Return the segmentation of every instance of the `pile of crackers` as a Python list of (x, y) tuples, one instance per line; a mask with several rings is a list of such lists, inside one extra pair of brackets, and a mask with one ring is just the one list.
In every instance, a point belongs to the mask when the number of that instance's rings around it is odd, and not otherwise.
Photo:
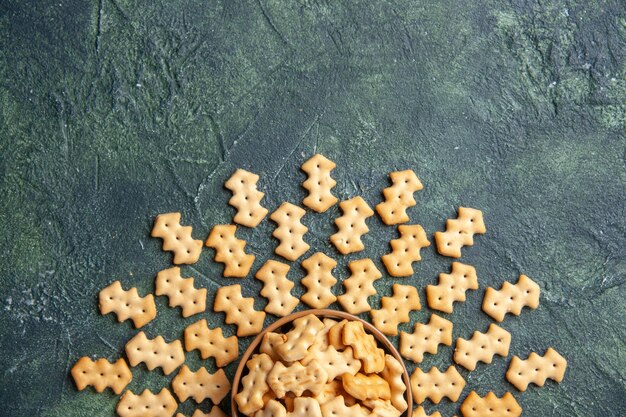
[[(393, 282), (391, 297), (382, 297), (380, 309), (371, 309), (368, 299), (377, 292), (372, 283), (384, 276), (370, 258), (350, 261), (350, 276), (343, 281), (344, 292), (337, 296), (333, 288), (338, 281), (332, 274), (338, 263), (326, 253), (318, 252), (299, 262), (308, 273), (299, 281), (308, 291), (299, 299), (290, 293), (295, 284), (287, 277), (290, 264), (269, 259), (254, 274), (263, 285), (260, 295), (268, 300), (263, 312), (254, 309), (254, 299), (243, 297), (240, 285), (220, 286), (213, 302), (213, 311), (225, 313), (225, 322), (237, 326), (236, 336), (224, 337), (221, 327), (211, 328), (203, 318), (184, 329), (184, 344), (179, 340), (167, 341), (161, 336), (150, 338), (141, 330), (125, 344), (125, 356), (113, 362), (83, 356), (70, 371), (79, 391), (91, 385), (98, 393), (107, 388), (121, 396), (116, 411), (122, 417), (173, 417), (180, 403), (190, 399), (199, 404), (208, 399), (215, 405), (208, 414), (197, 409), (192, 417), (225, 417), (219, 405), (231, 390), (231, 383), (222, 368), (239, 358), (239, 338), (260, 334), (267, 314), (279, 317), (288, 316), (300, 302), (318, 310), (336, 305), (351, 314), (369, 313), (373, 325), (386, 335), (399, 335), (399, 351), (404, 359), (420, 364), (426, 354), (437, 354), (439, 344), (452, 346), (453, 322), (433, 313), (427, 323), (416, 323), (412, 333), (398, 332), (398, 324), (410, 322), (409, 313), (422, 308), (417, 287)], [(382, 349), (358, 320), (335, 321), (310, 314), (295, 320), (287, 333), (265, 332), (260, 348), (245, 365), (248, 370), (236, 392), (237, 412), (253, 417), (345, 416), (398, 417), (407, 411), (406, 392), (410, 392), (419, 407), (412, 411), (414, 416), (427, 416), (421, 404), (428, 400), (437, 405), (444, 397), (458, 402), (466, 383), (454, 364), (443, 372), (435, 367), (426, 372), (417, 367), (410, 377), (410, 391), (403, 381), (405, 366)], [(163, 250), (172, 252), (174, 265), (197, 263), (204, 246), (214, 249), (216, 262), (224, 264), (224, 277), (247, 278), (256, 258), (246, 251), (246, 242), (237, 235), (237, 225), (254, 228), (269, 214), (262, 204), (264, 193), (256, 189), (259, 176), (239, 168), (224, 184), (233, 194), (228, 203), (237, 209), (232, 225), (214, 225), (205, 242), (193, 238), (191, 226), (182, 226), (180, 213), (161, 214), (155, 220), (152, 236), (163, 240)], [(420, 250), (431, 244), (422, 226), (410, 223), (407, 209), (416, 205), (414, 194), (424, 187), (412, 169), (390, 173), (391, 185), (382, 191), (385, 200), (374, 207), (384, 224), (397, 226), (398, 238), (390, 241), (391, 251), (380, 258), (389, 277), (409, 277), (414, 273), (413, 264), (421, 260)], [(131, 320), (138, 330), (157, 317), (153, 294), (139, 295), (136, 287), (125, 290), (118, 280), (100, 291), (99, 306), (101, 314), (116, 313), (118, 321)], [(499, 324), (507, 314), (521, 315), (523, 307), (538, 308), (540, 288), (532, 279), (522, 274), (516, 284), (505, 282), (499, 290), (487, 287), (481, 309)], [(476, 331), (469, 340), (457, 337), (453, 359), (457, 365), (474, 372), (478, 362), (491, 363), (495, 354), (507, 358), (512, 334), (493, 322), (484, 333)], [(513, 356), (505, 377), (518, 391), (525, 391), (530, 382), (542, 387), (547, 379), (561, 382), (568, 362), (551, 347), (542, 356), (532, 351), (526, 360)], [(197, 288), (192, 277), (182, 277), (180, 267), (173, 266), (156, 274), (154, 295), (168, 297), (170, 307), (179, 307), (183, 318), (206, 312), (207, 289)], [(340, 255), (364, 251), (362, 236), (369, 232), (366, 220), (376, 214), (363, 198), (358, 196), (338, 203), (342, 215), (334, 220), (338, 230), (329, 238)], [(308, 211), (286, 201), (268, 217), (277, 225), (272, 235), (280, 242), (274, 252), (286, 261), (295, 262), (311, 248), (305, 239), (308, 229), (301, 221)], [(441, 273), (437, 284), (424, 288), (429, 309), (451, 314), (455, 302), (465, 302), (467, 291), (479, 288), (476, 270), (469, 265), (453, 261), (450, 273)], [(447, 220), (445, 230), (433, 233), (437, 251), (445, 257), (460, 258), (464, 247), (474, 245), (474, 236), (487, 232), (481, 210), (460, 207), (456, 218)], [(323, 213), (339, 201), (331, 192), (337, 182), (330, 175), (336, 164), (318, 153), (301, 166), (309, 178), (301, 185), (309, 192), (301, 204), (316, 213)], [(483, 397), (472, 390), (459, 408), (464, 417), (518, 417), (523, 411), (510, 392), (499, 398), (490, 391)], [(125, 389), (132, 379), (131, 368), (143, 362), (149, 371), (159, 367), (166, 376), (178, 371), (171, 384), (156, 394), (146, 389), (140, 395)], [(204, 366), (192, 371), (185, 363), (185, 352), (198, 350), (202, 359), (214, 358), (218, 370), (211, 375)]]

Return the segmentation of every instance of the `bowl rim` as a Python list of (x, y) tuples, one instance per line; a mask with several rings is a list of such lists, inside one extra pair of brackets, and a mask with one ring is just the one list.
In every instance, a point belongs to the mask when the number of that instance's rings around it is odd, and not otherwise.
[(367, 332), (373, 335), (377, 341), (383, 345), (387, 352), (391, 354), (401, 365), (403, 370), (403, 381), (406, 387), (405, 395), (408, 407), (402, 416), (407, 417), (412, 417), (413, 397), (410, 382), (410, 378), (403, 359), (398, 350), (384, 334), (370, 323), (356, 316), (346, 312), (332, 309), (305, 309), (280, 318), (266, 327), (255, 337), (241, 357), (234, 376), (231, 389), (231, 417), (240, 417), (235, 399), (241, 381), (241, 377), (245, 366), (248, 360), (260, 345), (263, 337), (266, 333), (271, 332), (299, 318), (312, 314), (318, 317), (327, 318), (335, 318), (344, 319), (361, 322)]

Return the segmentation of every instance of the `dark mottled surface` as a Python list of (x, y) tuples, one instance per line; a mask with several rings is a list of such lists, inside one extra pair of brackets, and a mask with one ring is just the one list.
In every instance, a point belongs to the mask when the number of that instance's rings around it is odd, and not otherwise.
[[(222, 184), (235, 168), (244, 167), (260, 174), (267, 208), (274, 209), (284, 200), (299, 202), (304, 195), (299, 165), (317, 150), (336, 161), (337, 194), (343, 199), (361, 194), (372, 206), (379, 202), (388, 171), (412, 167), (425, 184), (409, 214), (430, 233), (440, 229), (460, 204), (483, 209), (488, 231), (462, 258), (477, 267), (481, 287), (451, 314), (455, 336), (468, 337), (474, 329), (484, 331), (490, 321), (479, 309), (485, 287), (516, 279), (523, 272), (542, 286), (541, 308), (504, 321), (513, 336), (511, 354), (523, 355), (553, 346), (570, 360), (565, 382), (514, 394), (528, 416), (618, 416), (626, 414), (626, 305), (624, 227), (625, 10), (620, 1), (452, 0), (342, 1), (307, 0), (199, 1), (57, 0), (53, 1), (4, 0), (0, 2), (0, 280), (0, 407), (8, 416), (112, 416), (117, 399), (112, 393), (77, 392), (67, 374), (75, 359), (90, 354), (115, 359), (134, 332), (129, 323), (117, 324), (113, 317), (97, 314), (97, 291), (115, 279), (151, 292), (155, 273), (169, 264), (170, 258), (148, 234), (155, 214), (179, 209), (198, 238), (204, 238), (214, 223), (230, 221), (233, 212)], [(372, 217), (365, 252), (341, 258), (327, 243), (337, 208), (322, 215), (306, 215), (310, 244), (339, 258), (338, 277), (346, 277), (346, 261), (367, 255), (379, 261), (395, 231)], [(502, 393), (514, 389), (503, 379), (508, 360), (498, 358), (469, 374), (463, 397), (472, 389)], [(146, 327), (148, 334), (176, 338), (195, 317), (183, 320), (158, 297), (158, 319)], [(209, 289), (210, 301), (217, 286), (229, 283), (207, 249), (197, 264), (184, 270)], [(421, 289), (449, 267), (450, 260), (436, 255), (431, 245), (410, 281)], [(240, 231), (258, 258), (254, 271), (273, 251), (272, 225), (267, 219), (257, 229)], [(141, 367), (134, 370), (133, 390), (166, 386), (170, 378)], [(448, 365), (452, 347), (426, 359), (424, 367)], [(445, 417), (458, 413), (458, 405), (445, 401), (437, 407)], [(247, 295), (255, 294), (260, 286), (249, 277), (242, 281)], [(377, 281), (379, 295), (389, 295), (392, 278)], [(426, 309), (411, 315), (414, 320), (425, 321), (430, 312)], [(187, 357), (193, 367), (202, 362), (195, 352)], [(300, 279), (303, 271), (295, 264), (290, 277)], [(202, 314), (220, 324), (222, 314)], [(190, 416), (192, 404), (181, 407)]]

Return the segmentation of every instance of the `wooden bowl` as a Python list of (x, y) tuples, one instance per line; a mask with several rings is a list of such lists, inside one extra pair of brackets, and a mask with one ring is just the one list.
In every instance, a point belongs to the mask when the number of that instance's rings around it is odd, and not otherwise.
[(243, 355), (238, 366), (232, 383), (231, 400), (231, 413), (232, 417), (236, 417), (240, 416), (237, 410), (237, 405), (235, 397), (240, 388), (240, 382), (247, 362), (253, 354), (257, 352), (260, 344), (265, 333), (274, 331), (290, 323), (296, 319), (307, 315), (312, 314), (320, 318), (331, 318), (343, 320), (344, 319), (361, 322), (367, 332), (373, 335), (381, 347), (388, 353), (395, 357), (402, 366), (403, 370), (403, 380), (407, 388), (405, 394), (408, 407), (402, 417), (411, 417), (412, 413), (413, 400), (408, 372), (398, 351), (382, 332), (377, 329), (371, 324), (355, 316), (345, 312), (328, 309), (310, 309), (297, 312), (282, 318), (271, 324), (260, 333), (256, 337), (246, 350)]

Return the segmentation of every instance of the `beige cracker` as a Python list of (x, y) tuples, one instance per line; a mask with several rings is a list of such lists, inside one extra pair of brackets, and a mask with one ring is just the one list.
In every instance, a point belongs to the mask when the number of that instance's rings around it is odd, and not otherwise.
[(335, 220), (338, 231), (329, 238), (341, 254), (347, 254), (362, 251), (364, 247), (361, 237), (369, 231), (365, 221), (369, 217), (373, 216), (374, 212), (361, 197), (356, 197), (349, 200), (343, 201), (339, 205), (343, 215)]
[(353, 351), (351, 347), (349, 347), (342, 351), (338, 351), (332, 346), (328, 346), (326, 350), (322, 351), (318, 351), (313, 354), (306, 356), (301, 362), (304, 366), (314, 360), (317, 361), (327, 374), (327, 382), (329, 382), (340, 376), (345, 374), (354, 375), (361, 369), (361, 362), (353, 356)]
[(473, 234), (484, 234), (486, 230), (481, 211), (471, 208), (459, 207), (457, 219), (448, 219), (446, 223), (446, 232), (435, 232), (435, 239), (438, 252), (442, 255), (457, 258), (461, 258), (461, 248), (464, 246), (473, 246)]
[[(208, 414), (201, 411), (202, 410), (197, 410), (193, 413), (192, 417), (227, 417), (225, 413), (217, 406), (213, 406), (211, 410)], [(178, 413), (176, 417), (185, 417), (182, 413)]]
[(313, 210), (319, 213), (325, 212), (329, 208), (335, 204), (338, 200), (331, 192), (332, 188), (336, 186), (336, 181), (331, 177), (330, 173), (337, 165), (333, 162), (320, 154), (316, 154), (303, 164), (301, 170), (308, 174), (308, 178), (303, 182), (302, 186), (309, 192), (308, 196), (303, 199), (303, 204)]
[(82, 390), (89, 386), (93, 386), (97, 392), (103, 392), (106, 387), (111, 388), (118, 396), (123, 390), (132, 380), (132, 374), (128, 366), (123, 358), (118, 359), (115, 363), (111, 363), (105, 359), (101, 358), (95, 361), (87, 357), (81, 357), (72, 368), (71, 373), (78, 389)]
[(226, 339), (223, 335), (222, 328), (209, 329), (206, 319), (203, 319), (186, 327), (184, 331), (185, 350), (189, 352), (196, 349), (199, 350), (201, 358), (206, 359), (214, 356), (216, 365), (219, 369), (237, 359), (239, 350), (237, 336), (231, 336)]
[(487, 288), (483, 302), (482, 308), (484, 312), (497, 321), (502, 322), (506, 314), (509, 313), (519, 316), (523, 307), (528, 307), (535, 310), (539, 305), (540, 287), (534, 281), (522, 274), (515, 285), (505, 281), (500, 291), (498, 291), (490, 287)]
[(332, 270), (338, 265), (336, 261), (321, 252), (318, 252), (301, 262), (302, 267), (307, 270), (307, 275), (301, 280), (301, 284), (307, 288), (307, 292), (301, 296), (301, 300), (310, 306), (317, 309), (327, 308), (331, 304), (336, 301), (337, 297), (332, 292), (332, 287), (337, 283), (337, 279), (332, 275)]
[(385, 363), (385, 352), (379, 348), (376, 341), (372, 335), (365, 332), (364, 328), (362, 323), (357, 321), (348, 321), (343, 327), (343, 344), (353, 347), (354, 357), (361, 360), (363, 364), (363, 369), (367, 374), (380, 372), (384, 369)]
[(215, 225), (205, 242), (206, 246), (215, 249), (215, 261), (224, 263), (225, 267), (223, 273), (225, 277), (233, 277), (242, 278), (246, 277), (254, 261), (255, 256), (250, 254), (246, 254), (244, 249), (246, 245), (245, 241), (235, 237), (236, 229), (236, 225)]
[(359, 405), (360, 404), (355, 404), (349, 407), (346, 404), (343, 396), (339, 395), (332, 400), (325, 403), (321, 406), (322, 412), (322, 417), (371, 417), (368, 409)]
[(343, 329), (348, 320), (345, 319), (340, 322), (331, 326), (329, 330), (327, 336), (329, 345), (333, 347), (338, 350), (342, 350), (346, 348), (346, 346), (343, 342)]
[(448, 346), (452, 345), (452, 335), (453, 323), (434, 314), (432, 314), (428, 324), (417, 323), (415, 324), (413, 333), (400, 332), (400, 351), (402, 356), (417, 363), (421, 363), (424, 357), (424, 353), (436, 354), (438, 349), (438, 345), (441, 344)]
[(249, 227), (255, 227), (261, 222), (268, 212), (260, 203), (264, 196), (263, 192), (258, 191), (257, 184), (259, 176), (250, 172), (238, 168), (233, 175), (226, 181), (225, 188), (229, 189), (233, 194), (228, 203), (237, 209), (237, 213), (233, 218), (233, 222)]
[(435, 404), (439, 403), (443, 397), (449, 398), (452, 402), (456, 402), (466, 384), (466, 382), (454, 366), (451, 366), (443, 373), (433, 366), (428, 373), (424, 373), (420, 368), (416, 368), (410, 379), (413, 396), (416, 403), (421, 404), (428, 398)]
[(156, 316), (156, 308), (153, 295), (149, 294), (142, 298), (134, 287), (125, 292), (122, 287), (120, 281), (115, 281), (107, 287), (101, 290), (99, 294), (99, 306), (100, 312), (104, 315), (113, 312), (115, 313), (119, 322), (122, 322), (128, 319), (132, 319), (135, 328), (139, 328), (153, 320)]
[(181, 213), (173, 213), (161, 214), (156, 217), (154, 226), (151, 233), (151, 237), (163, 238), (162, 250), (166, 251), (170, 251), (174, 253), (173, 264), (192, 264), (198, 261), (202, 248), (202, 241), (192, 239), (192, 226), (180, 226)]
[(306, 355), (309, 348), (315, 341), (318, 333), (324, 328), (324, 324), (314, 314), (309, 314), (293, 321), (293, 328), (286, 334), (286, 338), (284, 342), (276, 347), (276, 351), (281, 358), (287, 362), (292, 362), (303, 359)]
[(254, 298), (243, 298), (240, 285), (236, 284), (219, 288), (216, 293), (214, 305), (214, 311), (219, 312), (224, 312), (226, 315), (225, 323), (237, 325), (237, 336), (241, 337), (253, 335), (258, 333), (262, 330), (265, 318), (265, 312), (254, 310)]
[(290, 366), (286, 366), (281, 362), (276, 362), (273, 367), (267, 378), (267, 383), (278, 398), (284, 398), (287, 392), (293, 392), (297, 397), (302, 395), (306, 390), (310, 391), (313, 395), (319, 395), (327, 381), (327, 374), (321, 366), (315, 359), (304, 366), (299, 361), (293, 362)]
[(206, 288), (195, 289), (194, 284), (194, 278), (181, 278), (181, 272), (179, 267), (173, 267), (161, 271), (157, 274), (155, 295), (166, 295), (169, 299), (169, 306), (174, 307), (181, 306), (183, 318), (205, 311), (207, 290)]
[(459, 262), (453, 262), (450, 274), (440, 273), (439, 278), (438, 285), (428, 285), (426, 288), (428, 306), (432, 309), (448, 313), (453, 313), (453, 303), (456, 301), (466, 301), (466, 292), (469, 288), (474, 290), (478, 288), (478, 282), (475, 268), (469, 265), (463, 264)]
[(261, 344), (259, 349), (260, 353), (264, 353), (268, 355), (274, 362), (281, 359), (276, 350), (277, 346), (281, 344), (286, 340), (286, 335), (272, 332), (266, 332), (263, 336)]
[(252, 416), (257, 411), (264, 407), (264, 403), (263, 396), (271, 389), (267, 383), (267, 378), (274, 365), (272, 359), (266, 354), (256, 354), (246, 364), (249, 373), (241, 379), (242, 390), (235, 395), (235, 400), (238, 406), (238, 410), (248, 416)]
[(493, 392), (489, 392), (483, 399), (473, 390), (464, 401), (461, 406), (461, 412), (464, 417), (519, 417), (522, 413), (522, 409), (512, 395), (507, 392), (502, 398), (498, 398)]
[(219, 404), (222, 400), (230, 391), (231, 385), (223, 370), (219, 369), (216, 373), (210, 374), (204, 367), (200, 367), (196, 372), (193, 372), (184, 364), (172, 382), (172, 388), (179, 400), (183, 402), (192, 397), (196, 403), (200, 403), (208, 397), (214, 404)]
[(148, 339), (144, 332), (140, 332), (126, 344), (125, 349), (130, 365), (133, 367), (144, 361), (149, 371), (161, 366), (164, 375), (168, 375), (184, 363), (185, 357), (181, 342), (177, 340), (167, 343), (161, 335), (153, 339)]
[(376, 294), (376, 290), (373, 285), (374, 281), (381, 278), (382, 274), (376, 267), (372, 260), (368, 258), (364, 259), (352, 261), (348, 264), (351, 274), (343, 283), (346, 290), (343, 295), (337, 297), (338, 301), (346, 312), (353, 314), (359, 314), (365, 312), (370, 311), (371, 307), (368, 302), (368, 297)]
[(389, 174), (393, 185), (383, 190), (385, 201), (380, 203), (376, 206), (376, 210), (385, 224), (389, 225), (403, 223), (409, 221), (409, 217), (405, 210), (416, 205), (413, 195), (416, 191), (423, 189), (423, 186), (415, 173), (411, 170), (393, 172)]
[(287, 278), (288, 271), (290, 270), (290, 266), (274, 260), (268, 260), (257, 272), (255, 277), (265, 284), (259, 294), (269, 300), (264, 310), (268, 313), (283, 317), (290, 314), (299, 302), (298, 298), (291, 295), (291, 291), (294, 286), (293, 282)]
[(401, 225), (397, 227), (400, 234), (400, 238), (391, 240), (390, 244), (392, 248), (392, 252), (381, 257), (382, 261), (390, 275), (396, 277), (404, 277), (412, 275), (414, 271), (411, 263), (421, 261), (420, 249), (431, 245), (422, 226), (418, 225)]
[(371, 409), (369, 416), (372, 417), (399, 417), (404, 413), (393, 406), (390, 400), (385, 400), (379, 399), (377, 400), (365, 400), (363, 403), (365, 406)]
[(385, 334), (394, 336), (398, 334), (398, 324), (410, 322), (409, 313), (411, 311), (421, 310), (421, 306), (417, 290), (414, 286), (408, 285), (393, 284), (393, 297), (382, 297), (381, 302), (382, 308), (378, 310), (373, 310), (370, 312), (372, 321), (375, 327)]
[(177, 409), (178, 405), (171, 393), (164, 387), (158, 394), (154, 394), (149, 390), (144, 390), (139, 396), (129, 390), (124, 393), (117, 405), (116, 410), (117, 414), (122, 417), (172, 417)]
[(405, 397), (405, 393), (407, 388), (403, 380), (404, 368), (400, 362), (394, 357), (386, 353), (385, 358), (385, 367), (382, 372), (381, 375), (388, 383), (390, 387), (391, 399), (390, 397), (391, 403), (395, 409), (399, 410), (402, 414), (408, 407)]
[(391, 393), (389, 385), (384, 379), (376, 374), (364, 375), (366, 374), (358, 373), (354, 375), (347, 374), (342, 377), (343, 386), (346, 391), (355, 398), (362, 401), (369, 400), (378, 400), (376, 399), (390, 400), (391, 396)]
[(509, 332), (495, 324), (491, 324), (486, 333), (474, 332), (472, 338), (468, 340), (458, 337), (454, 355), (454, 361), (460, 365), (471, 371), (476, 369), (477, 362), (491, 363), (494, 355), (497, 354), (503, 357), (507, 357), (511, 340), (511, 336)]
[(414, 409), (412, 417), (442, 417), (440, 413), (438, 412), (434, 412), (433, 414), (427, 415), (423, 407), (421, 406), (420, 406), (415, 409)]
[(290, 261), (294, 261), (306, 252), (311, 247), (303, 240), (304, 236), (309, 229), (301, 223), (301, 219), (306, 214), (305, 210), (288, 202), (283, 202), (280, 207), (271, 214), (270, 219), (274, 221), (278, 226), (272, 234), (276, 238), (281, 242), (275, 249), (275, 253)]
[(541, 387), (544, 386), (546, 380), (551, 379), (557, 382), (562, 382), (567, 366), (567, 361), (557, 351), (552, 348), (548, 348), (543, 357), (533, 351), (526, 360), (522, 360), (518, 356), (514, 356), (506, 374), (506, 379), (520, 391), (525, 391), (531, 382)]
[(344, 390), (342, 382), (340, 379), (335, 379), (325, 384), (320, 394), (314, 397), (318, 402), (322, 405), (333, 400), (337, 397), (341, 395), (344, 400), (346, 405), (350, 406), (356, 404), (357, 400), (351, 396)]

